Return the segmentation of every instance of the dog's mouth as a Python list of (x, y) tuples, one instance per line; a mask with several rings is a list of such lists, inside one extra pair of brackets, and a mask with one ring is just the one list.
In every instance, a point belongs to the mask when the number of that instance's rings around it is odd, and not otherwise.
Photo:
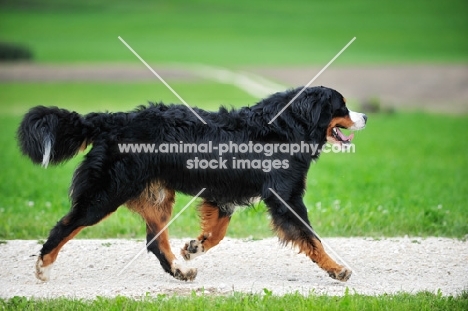
[(350, 145), (352, 140), (354, 137), (354, 133), (352, 133), (348, 136), (347, 136), (341, 131), (339, 127), (332, 127), (327, 136), (327, 141), (332, 144), (340, 146), (345, 148), (346, 147)]

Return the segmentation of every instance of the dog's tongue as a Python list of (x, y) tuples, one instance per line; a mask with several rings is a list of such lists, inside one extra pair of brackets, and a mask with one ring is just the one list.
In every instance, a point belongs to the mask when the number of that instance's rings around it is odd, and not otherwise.
[(348, 136), (344, 135), (339, 128), (335, 128), (337, 129), (337, 133), (340, 139), (344, 142), (350, 142), (354, 137), (354, 133), (352, 133)]

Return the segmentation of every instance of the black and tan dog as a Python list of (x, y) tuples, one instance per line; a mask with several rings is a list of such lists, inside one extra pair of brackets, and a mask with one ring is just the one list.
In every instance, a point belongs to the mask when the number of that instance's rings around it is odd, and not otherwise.
[[(151, 241), (170, 220), (176, 192), (195, 195), (203, 188), (207, 189), (200, 195), (203, 200), (200, 206), (202, 232), (198, 238), (187, 243), (182, 249), (182, 258), (189, 260), (208, 251), (222, 240), (236, 206), (247, 205), (257, 196), (264, 201), (272, 218), (272, 225), (280, 240), (285, 244), (292, 243), (334, 279), (345, 281), (350, 277), (351, 271), (337, 263), (327, 255), (318, 237), (293, 214), (269, 188), (273, 189), (308, 225), (307, 211), (303, 201), (306, 184), (306, 175), (310, 164), (320, 156), (320, 149), (327, 141), (336, 145), (347, 145), (351, 139), (343, 134), (340, 129), (360, 130), (364, 128), (367, 120), (366, 115), (349, 111), (341, 94), (327, 87), (312, 87), (306, 89), (273, 123), (269, 123), (301, 89), (295, 89), (273, 95), (252, 106), (230, 111), (222, 107), (217, 113), (194, 109), (208, 124), (204, 124), (184, 105), (152, 104), (127, 113), (94, 113), (83, 115), (54, 107), (34, 107), (26, 114), (18, 130), (18, 138), (21, 151), (36, 163), (56, 164), (71, 158), (89, 145), (93, 145), (75, 172), (70, 189), (71, 210), (55, 225), (42, 249), (36, 265), (36, 276), (45, 281), (49, 279), (50, 269), (63, 245), (86, 227), (97, 223), (124, 205), (141, 215), (146, 222), (147, 240)], [(218, 154), (202, 152), (188, 153), (166, 153), (121, 152), (118, 144), (143, 142), (158, 145), (173, 143), (210, 144), (217, 145), (228, 142), (235, 144), (260, 143), (306, 143), (320, 147), (311, 153), (275, 153), (271, 155), (234, 151), (227, 154), (231, 159), (255, 160), (277, 160), (288, 165), (267, 171), (260, 169), (241, 169), (228, 165), (222, 169), (188, 168), (187, 163), (192, 159), (212, 160), (218, 158)], [(180, 280), (193, 280), (197, 273), (196, 269), (185, 268), (177, 262), (168, 242), (168, 230), (164, 230), (147, 248), (156, 255), (166, 272)]]

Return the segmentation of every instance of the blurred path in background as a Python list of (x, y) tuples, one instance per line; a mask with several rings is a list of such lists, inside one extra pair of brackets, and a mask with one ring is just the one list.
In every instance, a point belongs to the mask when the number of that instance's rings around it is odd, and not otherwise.
[[(449, 113), (468, 113), (468, 65), (396, 65), (394, 66), (366, 66), (330, 67), (315, 81), (314, 85), (322, 85), (337, 89), (354, 104), (378, 104), (383, 107), (407, 110), (418, 110)], [(320, 71), (321, 67), (245, 67), (233, 70), (202, 65), (177, 65), (151, 66), (168, 82), (194, 82), (206, 79), (221, 83), (232, 84), (257, 98), (261, 98), (278, 91), (307, 84), (316, 73)], [(139, 64), (131, 65), (119, 64), (51, 65), (25, 64), (0, 64), (0, 82), (69, 82), (73, 81), (90, 82), (137, 82), (152, 81), (160, 83), (148, 69)]]

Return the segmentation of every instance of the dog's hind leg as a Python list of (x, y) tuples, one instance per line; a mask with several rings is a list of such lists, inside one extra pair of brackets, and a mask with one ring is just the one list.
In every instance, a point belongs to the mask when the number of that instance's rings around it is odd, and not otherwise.
[[(291, 243), (299, 248), (300, 252), (306, 255), (322, 269), (326, 271), (331, 278), (346, 282), (350, 277), (352, 272), (351, 270), (336, 263), (325, 251), (321, 242), (312, 229), (307, 216), (307, 210), (300, 197), (292, 198), (286, 201), (289, 207), (293, 209), (296, 214), (301, 218), (301, 220), (295, 215), (279, 200), (275, 197), (270, 197), (264, 200), (272, 216), (272, 224), (280, 240), (285, 244)], [(303, 222), (307, 224), (306, 226)]]
[(185, 260), (190, 260), (207, 252), (211, 248), (215, 246), (224, 238), (230, 221), (233, 210), (233, 208), (221, 209), (214, 203), (204, 201), (199, 208), (201, 223), (201, 227), (202, 231), (197, 240), (192, 240), (186, 243), (182, 249), (181, 254)]
[(36, 277), (43, 281), (48, 281), (50, 278), (50, 270), (52, 265), (55, 261), (61, 248), (84, 228), (93, 225), (97, 223), (109, 215), (117, 209), (119, 205), (117, 204), (113, 205), (109, 202), (107, 205), (103, 204), (94, 198), (90, 199), (86, 199), (85, 201), (97, 203), (87, 205), (83, 205), (83, 203), (74, 203), (71, 211), (59, 221), (51, 231), (47, 240), (44, 244), (40, 252), (36, 265)]
[(138, 187), (138, 183), (128, 185), (129, 177), (120, 168), (122, 163), (109, 158), (108, 160), (107, 155), (109, 151), (105, 142), (95, 143), (93, 149), (87, 154), (85, 159), (74, 173), (72, 184), (70, 191), (72, 206), (70, 212), (59, 221), (51, 231), (49, 236), (42, 248), (36, 266), (36, 276), (41, 280), (48, 281), (51, 266), (55, 261), (59, 252), (63, 245), (77, 234), (85, 227), (94, 225), (96, 224), (117, 210), (117, 208), (130, 198), (141, 191)]
[(164, 270), (175, 278), (180, 280), (189, 281), (194, 280), (197, 274), (197, 270), (193, 268), (185, 268), (177, 262), (176, 258), (171, 249), (169, 242), (169, 237), (168, 228), (164, 228), (170, 220), (174, 203), (175, 191), (166, 188), (158, 182), (154, 182), (145, 189), (138, 198), (128, 201), (126, 204), (130, 209), (138, 213), (145, 219), (147, 235), (147, 249), (153, 253), (158, 259)]

